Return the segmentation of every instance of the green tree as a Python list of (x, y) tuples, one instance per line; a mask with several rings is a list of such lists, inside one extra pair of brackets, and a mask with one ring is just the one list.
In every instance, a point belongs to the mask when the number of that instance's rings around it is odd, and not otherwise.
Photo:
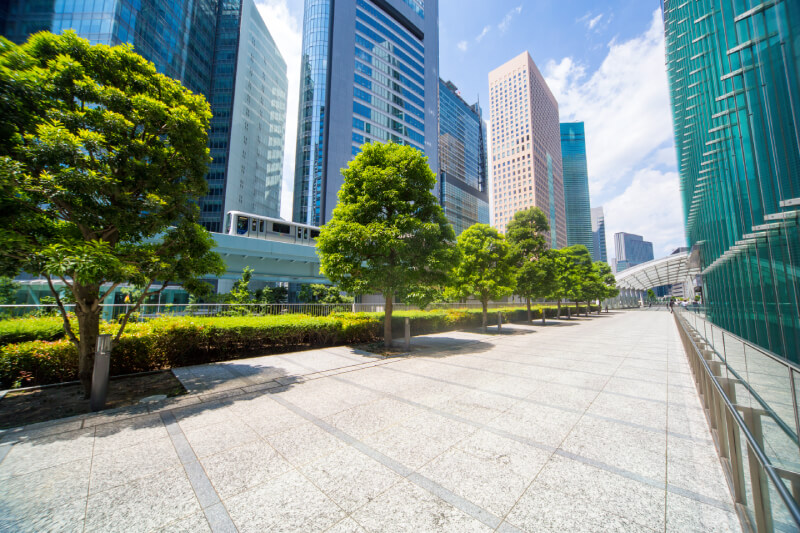
[(16, 296), (17, 292), (21, 287), (20, 283), (15, 282), (12, 278), (4, 276), (0, 276), (0, 304), (7, 305), (16, 303)]
[(256, 291), (254, 297), (259, 303), (276, 304), (285, 303), (288, 299), (288, 288), (284, 286), (280, 286), (272, 287), (266, 286)]
[[(528, 322), (532, 322), (530, 303), (531, 299), (546, 298), (558, 291), (558, 260), (554, 251), (547, 250), (538, 259), (525, 261), (518, 269), (516, 280), (516, 293), (525, 297), (527, 302)], [(542, 309), (542, 323), (546, 323), (545, 311)]]
[(298, 296), (301, 301), (305, 303), (319, 303), (328, 304), (349, 303), (353, 303), (353, 298), (348, 296), (342, 296), (340, 288), (334, 285), (314, 284), (308, 284), (302, 286)]
[[(537, 207), (533, 207), (515, 213), (513, 218), (507, 226), (506, 239), (511, 245), (517, 265), (517, 272), (516, 293), (526, 299), (528, 323), (532, 321), (531, 306), (531, 299), (546, 296), (554, 290), (552, 262), (541, 265), (537, 264), (548, 250), (546, 234), (549, 230), (549, 224), (545, 213)], [(546, 287), (538, 286), (542, 284)]]
[(458, 238), (459, 262), (451, 273), (451, 284), (456, 294), (461, 297), (475, 295), (482, 302), (482, 325), (485, 331), (487, 324), (488, 301), (498, 299), (513, 293), (515, 287), (514, 270), (514, 257), (510, 247), (502, 235), (497, 230), (486, 224), (475, 224), (460, 234)]
[(384, 342), (388, 348), (392, 341), (391, 318), (394, 297), (404, 301), (421, 288), (443, 284), (455, 258), (454, 231), (447, 221), (437, 199), (431, 192), (437, 181), (422, 153), (412, 147), (391, 143), (373, 143), (362, 146), (362, 150), (342, 172), (344, 180), (331, 221), (322, 228), (316, 244), (323, 274), (346, 291), (355, 294), (378, 292), (385, 297)]
[[(558, 314), (560, 317), (561, 301), (574, 301), (576, 305), (582, 300), (583, 285), (591, 274), (592, 270), (592, 260), (587, 248), (582, 245), (574, 245), (557, 251), (556, 268), (557, 287), (552, 296), (558, 300)], [(567, 306), (568, 316), (571, 319), (571, 308)]]
[[(212, 251), (214, 240), (198, 223), (197, 199), (206, 191), (205, 175), (210, 159), (206, 141), (211, 109), (205, 99), (186, 90), (180, 83), (156, 72), (154, 65), (133, 52), (131, 46), (93, 46), (70, 31), (58, 36), (42, 31), (20, 46), (0, 37), (0, 270), (10, 276), (21, 270), (45, 276), (59, 307), (67, 336), (79, 349), (79, 374), (85, 393), (89, 393), (102, 303), (120, 284), (128, 283), (144, 290), (122, 319), (114, 341), (119, 339), (132, 312), (148, 297), (159, 292), (150, 288), (157, 279), (165, 288), (169, 282), (180, 283), (190, 292), (209, 291), (200, 277), (223, 272), (222, 259)], [(53, 281), (58, 280), (74, 298), (79, 331), (74, 332)]]
[(656, 296), (654, 291), (652, 290), (654, 289), (648, 289), (646, 295), (647, 293), (648, 300), (651, 302), (656, 300)]
[(254, 270), (247, 265), (243, 270), (241, 278), (235, 282), (225, 299), (227, 303), (238, 304), (243, 304), (254, 303), (255, 297), (255, 293), (248, 288), (251, 281)]

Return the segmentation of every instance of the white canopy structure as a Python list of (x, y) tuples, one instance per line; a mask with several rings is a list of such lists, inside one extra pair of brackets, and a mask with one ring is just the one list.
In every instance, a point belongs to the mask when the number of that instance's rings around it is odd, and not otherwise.
[(618, 288), (645, 291), (656, 287), (686, 282), (695, 272), (691, 268), (689, 262), (689, 253), (677, 253), (672, 255), (636, 265), (616, 274), (616, 283)]

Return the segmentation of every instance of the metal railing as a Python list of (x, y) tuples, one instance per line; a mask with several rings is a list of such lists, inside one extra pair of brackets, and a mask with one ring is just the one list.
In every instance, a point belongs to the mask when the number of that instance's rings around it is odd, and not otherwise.
[[(315, 316), (327, 316), (333, 313), (344, 312), (383, 312), (385, 305), (376, 303), (352, 303), (330, 304), (311, 303), (275, 304), (257, 303), (249, 304), (205, 303), (188, 304), (166, 303), (158, 304), (142, 304), (131, 317), (132, 320), (144, 320), (155, 318), (178, 316), (211, 317), (238, 316), (262, 316), (292, 314), (305, 314)], [(60, 312), (55, 304), (40, 305), (0, 305), (0, 317), (55, 316)], [(427, 306), (425, 310), (444, 310), (481, 309), (481, 302), (467, 302), (465, 303), (433, 303)], [(103, 318), (107, 320), (115, 319), (125, 314), (133, 306), (129, 304), (106, 304), (101, 306)], [(489, 304), (490, 309), (525, 308), (525, 303), (505, 302), (493, 302)], [(396, 303), (392, 305), (394, 311), (406, 311), (419, 310), (418, 306)], [(74, 303), (65, 306), (70, 312), (74, 307)], [(531, 305), (556, 305), (537, 303)]]
[(757, 532), (796, 531), (800, 528), (800, 451), (797, 438), (798, 431), (796, 381), (800, 375), (800, 367), (760, 348), (708, 322), (697, 309), (677, 308), (675, 316), (679, 331), (728, 481), (737, 509), (745, 527)]

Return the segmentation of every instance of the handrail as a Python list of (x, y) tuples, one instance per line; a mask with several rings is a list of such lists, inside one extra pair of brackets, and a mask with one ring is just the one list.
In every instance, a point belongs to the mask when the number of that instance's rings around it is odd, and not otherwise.
[[(796, 372), (800, 373), (800, 365), (780, 356), (737, 335), (715, 324), (708, 319), (696, 313), (692, 314), (704, 322), (725, 331), (726, 335), (731, 337), (752, 349), (760, 352), (779, 363), (792, 369)], [(689, 313), (690, 309), (676, 306), (675, 309), (679, 309), (682, 313)]]
[(757, 460), (772, 482), (781, 499), (791, 515), (796, 525), (800, 528), (800, 509), (766, 455), (749, 429), (744, 420), (726, 394), (723, 388), (710, 368), (704, 357), (700, 356), (702, 353), (686, 329), (683, 317), (678, 322), (695, 351), (713, 385), (727, 409), (742, 432), (747, 442), (748, 448), (753, 451)]

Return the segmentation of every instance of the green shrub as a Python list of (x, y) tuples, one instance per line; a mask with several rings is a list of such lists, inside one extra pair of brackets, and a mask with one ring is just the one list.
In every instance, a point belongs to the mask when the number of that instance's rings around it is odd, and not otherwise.
[(64, 337), (63, 320), (59, 317), (42, 317), (40, 318), (17, 318), (0, 320), (0, 346), (7, 344), (38, 340), (52, 341)]
[[(295, 314), (264, 316), (216, 317), (184, 317), (164, 318), (129, 324), (122, 338), (114, 346), (111, 359), (111, 375), (117, 375), (228, 360), (259, 354), (279, 353), (311, 347), (374, 342), (382, 339), (383, 313), (335, 313), (325, 317)], [(0, 346), (0, 387), (5, 388), (70, 381), (77, 378), (77, 351), (70, 341), (63, 338), (55, 341), (33, 340)], [(404, 334), (404, 319), (410, 318), (412, 335), (418, 335), (481, 326), (481, 309), (395, 312), (393, 316), (393, 330), (399, 338)], [(51, 339), (60, 320), (48, 319), (10, 321), (27, 324), (23, 326), (8, 327), (7, 331), (17, 330)], [(504, 322), (525, 322), (528, 316), (525, 308), (503, 309)], [(118, 324), (102, 323), (101, 333), (116, 333)], [(542, 306), (533, 307), (533, 318), (541, 318)], [(549, 316), (555, 316), (556, 308), (544, 308)], [(497, 311), (491, 311), (490, 323), (494, 323)], [(561, 315), (567, 315), (565, 306)], [(32, 322), (43, 323), (33, 327)]]

